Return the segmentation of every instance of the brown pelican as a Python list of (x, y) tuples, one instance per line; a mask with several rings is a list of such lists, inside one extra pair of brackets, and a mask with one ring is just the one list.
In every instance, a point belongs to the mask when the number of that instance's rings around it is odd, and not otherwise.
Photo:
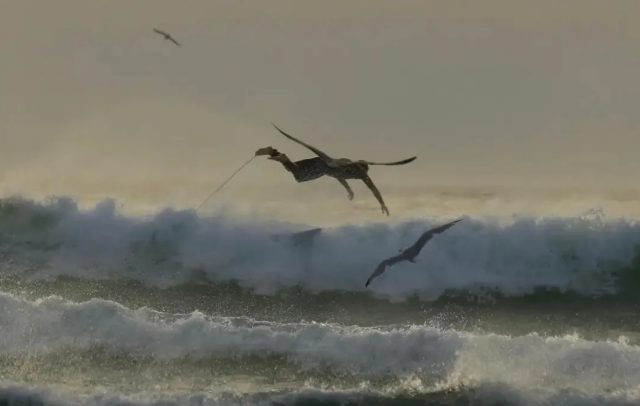
[(296, 161), (292, 161), (284, 154), (271, 147), (260, 148), (255, 152), (255, 156), (268, 155), (270, 160), (274, 160), (279, 162), (284, 166), (286, 170), (292, 173), (297, 182), (305, 182), (317, 179), (325, 175), (335, 178), (347, 190), (349, 200), (353, 199), (354, 194), (347, 182), (348, 179), (361, 179), (372, 192), (380, 204), (383, 213), (389, 215), (389, 211), (385, 204), (381, 194), (371, 179), (368, 175), (369, 165), (403, 165), (414, 161), (416, 157), (409, 158), (401, 161), (385, 163), (379, 163), (362, 160), (354, 161), (346, 158), (334, 159), (318, 149), (303, 142), (284, 132), (272, 123), (277, 130), (286, 137), (306, 147), (316, 154), (318, 157)]

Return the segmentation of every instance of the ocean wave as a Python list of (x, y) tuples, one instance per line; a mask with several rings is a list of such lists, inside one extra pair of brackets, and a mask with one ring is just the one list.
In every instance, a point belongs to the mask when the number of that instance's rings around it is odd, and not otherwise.
[(413, 298), (395, 303), (373, 297), (366, 292), (325, 291), (315, 294), (295, 288), (280, 291), (274, 295), (259, 295), (234, 283), (212, 282), (192, 282), (164, 288), (146, 286), (139, 282), (124, 280), (99, 281), (65, 277), (60, 277), (55, 280), (24, 283), (17, 278), (0, 280), (0, 290), (31, 301), (52, 296), (58, 296), (72, 302), (87, 302), (94, 298), (117, 303), (130, 309), (146, 308), (169, 314), (190, 314), (197, 311), (209, 316), (242, 317), (249, 315), (255, 319), (281, 323), (315, 322), (370, 327), (380, 325), (422, 325), (426, 322), (441, 329), (473, 332), (486, 331), (509, 335), (536, 332), (543, 335), (563, 335), (577, 333), (590, 340), (614, 339), (625, 334), (635, 343), (640, 337), (640, 330), (637, 324), (637, 296), (628, 295), (628, 300), (620, 295), (592, 298), (566, 293), (542, 291), (526, 296), (472, 299), (467, 296), (444, 296), (430, 303)]
[(512, 406), (581, 406), (585, 405), (600, 406), (640, 406), (640, 400), (637, 396), (619, 395), (594, 395), (578, 392), (566, 392), (555, 394), (517, 391), (500, 385), (487, 385), (470, 390), (446, 391), (415, 395), (410, 394), (390, 396), (386, 394), (367, 391), (328, 391), (309, 389), (293, 393), (277, 391), (257, 393), (248, 395), (231, 392), (216, 394), (203, 393), (174, 395), (152, 394), (133, 396), (125, 396), (115, 393), (104, 393), (80, 396), (71, 394), (63, 394), (51, 389), (33, 388), (15, 385), (0, 387), (0, 404), (11, 406), (240, 406), (256, 405), (265, 406), (333, 406), (337, 405), (416, 406), (420, 405), (441, 406), (467, 406), (471, 404), (479, 406), (499, 405)]
[[(582, 391), (590, 393), (623, 393), (640, 388), (640, 347), (632, 344), (623, 335), (615, 340), (589, 341), (576, 335), (552, 336), (547, 337), (534, 333), (517, 336), (444, 330), (428, 325), (406, 325), (366, 327), (318, 323), (275, 323), (250, 319), (208, 316), (198, 312), (183, 315), (162, 313), (144, 309), (132, 310), (115, 303), (96, 299), (82, 303), (73, 303), (54, 296), (32, 302), (6, 294), (0, 294), (0, 328), (3, 332), (0, 348), (1, 357), (74, 353), (85, 354), (96, 350), (108, 357), (125, 357), (136, 360), (201, 362), (214, 359), (241, 362), (245, 359), (285, 363), (299, 373), (322, 381), (327, 374), (340, 377), (339, 381), (365, 382), (383, 379), (413, 379), (423, 387), (438, 390), (498, 383), (522, 390), (552, 389)], [(21, 372), (26, 366), (23, 361), (15, 363)], [(10, 368), (3, 368), (5, 376), (10, 373)]]
[(399, 248), (410, 245), (422, 231), (451, 219), (422, 218), (393, 223), (354, 224), (324, 228), (310, 244), (296, 245), (285, 239), (272, 237), (313, 228), (309, 225), (281, 223), (250, 218), (230, 218), (223, 215), (203, 218), (190, 211), (165, 210), (145, 218), (129, 217), (119, 214), (115, 200), (105, 200), (89, 210), (80, 210), (71, 198), (58, 198), (43, 202), (13, 198), (0, 200), (0, 270), (5, 277), (18, 276), (27, 280), (57, 277), (63, 275), (87, 279), (135, 279), (151, 286), (173, 286), (194, 280), (194, 275), (213, 281), (232, 281), (259, 294), (275, 294), (278, 290), (295, 287), (311, 292), (334, 291), (371, 292), (377, 297), (398, 301), (417, 295), (423, 300), (434, 300), (451, 292), (481, 295), (491, 292), (504, 296), (522, 296), (544, 289), (590, 296), (611, 295), (640, 287), (640, 253), (640, 224), (623, 218), (607, 219), (602, 212), (574, 218), (546, 217), (514, 217), (509, 219), (464, 217), (462, 222), (431, 241), (424, 249), (419, 264), (402, 263), (376, 280), (367, 291), (364, 282), (380, 260), (395, 254)]

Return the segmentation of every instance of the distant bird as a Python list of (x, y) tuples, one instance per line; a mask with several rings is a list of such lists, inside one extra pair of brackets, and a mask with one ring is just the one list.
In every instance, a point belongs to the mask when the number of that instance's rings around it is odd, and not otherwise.
[(164, 36), (165, 40), (169, 40), (171, 41), (178, 46), (181, 46), (171, 35), (167, 33), (160, 30), (154, 28), (154, 32), (155, 32), (163, 36)]
[(387, 267), (391, 267), (397, 263), (404, 261), (408, 261), (412, 263), (416, 263), (416, 258), (429, 240), (436, 234), (441, 233), (462, 220), (462, 218), (438, 227), (429, 230), (423, 233), (415, 243), (408, 248), (400, 250), (400, 254), (382, 261), (374, 271), (366, 282), (365, 287), (368, 287), (372, 280), (381, 275), (386, 271)]

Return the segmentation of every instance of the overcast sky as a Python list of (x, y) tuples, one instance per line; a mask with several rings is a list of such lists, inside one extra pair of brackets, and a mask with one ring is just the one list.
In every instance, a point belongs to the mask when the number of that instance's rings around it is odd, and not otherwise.
[[(386, 161), (418, 155), (418, 161), (403, 167), (372, 169), (371, 175), (382, 190), (395, 182), (414, 187), (439, 185), (484, 186), (637, 187), (640, 168), (640, 0), (519, 1), (339, 0), (4, 0), (0, 2), (0, 180), (13, 187), (85, 188), (92, 184), (97, 194), (120, 183), (162, 185), (165, 178), (171, 185), (198, 182), (214, 187), (260, 148), (269, 144), (286, 152), (293, 160), (311, 157), (311, 153), (278, 134), (270, 122), (335, 156)], [(239, 184), (266, 182), (285, 188), (299, 187), (278, 164), (263, 159), (253, 163)], [(152, 32), (153, 27), (169, 31), (183, 46), (177, 47)], [(322, 182), (337, 193), (345, 193), (329, 180)]]

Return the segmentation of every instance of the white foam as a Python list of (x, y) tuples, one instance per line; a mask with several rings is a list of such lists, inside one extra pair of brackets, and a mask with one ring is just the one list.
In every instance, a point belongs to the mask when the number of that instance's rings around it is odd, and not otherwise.
[(197, 359), (223, 358), (247, 356), (283, 356), (303, 370), (330, 367), (365, 379), (385, 376), (416, 377), (444, 388), (499, 383), (521, 390), (562, 389), (598, 393), (624, 393), (640, 388), (640, 348), (627, 343), (623, 336), (614, 341), (592, 342), (576, 336), (545, 337), (534, 334), (513, 337), (493, 334), (475, 334), (453, 331), (445, 331), (429, 326), (412, 326), (373, 328), (313, 323), (285, 324), (255, 321), (245, 318), (208, 317), (198, 312), (186, 315), (163, 314), (144, 309), (133, 311), (115, 303), (96, 299), (82, 303), (72, 303), (55, 296), (31, 302), (6, 294), (0, 294), (0, 332), (0, 353), (39, 353), (64, 349), (82, 350), (100, 346), (111, 352), (128, 354), (133, 357), (152, 357), (156, 359), (190, 358)]
[[(79, 211), (72, 200), (62, 199), (49, 205), (21, 202), (16, 211), (1, 218), (0, 233), (11, 236), (4, 253), (12, 259), (2, 272), (22, 275), (26, 266), (40, 271), (28, 273), (32, 277), (50, 277), (63, 274), (86, 278), (127, 277), (139, 279), (149, 284), (176, 284), (186, 281), (191, 269), (201, 268), (210, 276), (219, 280), (237, 279), (243, 286), (254, 288), (263, 293), (272, 293), (278, 288), (297, 285), (312, 291), (328, 290), (365, 291), (364, 283), (379, 261), (397, 253), (398, 249), (412, 244), (424, 230), (452, 219), (420, 218), (393, 224), (384, 223), (354, 224), (325, 229), (314, 241), (313, 249), (306, 250), (271, 238), (273, 234), (307, 229), (313, 227), (263, 221), (251, 218), (238, 219), (221, 216), (201, 219), (191, 211), (166, 210), (150, 218), (127, 217), (119, 214), (113, 201), (104, 201), (91, 210)], [(640, 224), (623, 219), (606, 219), (601, 212), (595, 215), (572, 218), (546, 217), (541, 218), (515, 217), (507, 222), (491, 218), (468, 218), (429, 242), (420, 255), (419, 264), (401, 263), (373, 282), (369, 290), (398, 301), (418, 291), (423, 297), (436, 298), (448, 289), (474, 291), (495, 289), (507, 295), (520, 295), (532, 292), (537, 287), (571, 290), (590, 295), (616, 291), (614, 272), (633, 258), (635, 248), (640, 242)], [(150, 252), (148, 245), (154, 231), (159, 244), (155, 252)], [(48, 215), (54, 222), (48, 227), (33, 225)], [(24, 241), (58, 246), (58, 249), (45, 249), (33, 244), (25, 247)], [(135, 243), (141, 246), (139, 254), (132, 254)], [(166, 262), (153, 261), (161, 256)]]

